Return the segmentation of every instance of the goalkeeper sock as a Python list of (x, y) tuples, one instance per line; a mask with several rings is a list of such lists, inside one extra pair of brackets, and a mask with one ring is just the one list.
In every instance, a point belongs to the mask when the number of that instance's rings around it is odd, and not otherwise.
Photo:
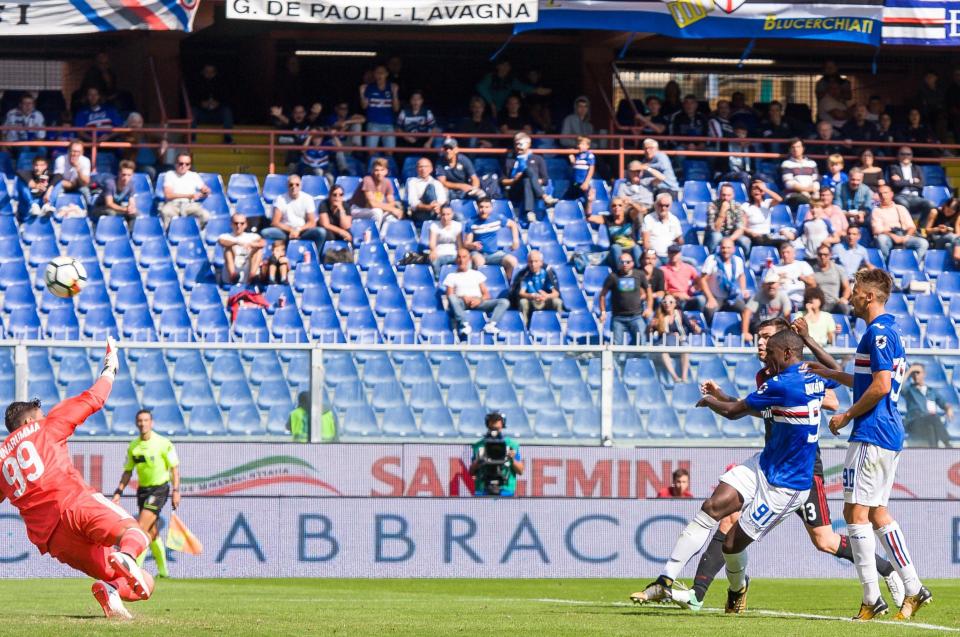
[(746, 550), (739, 553), (723, 553), (730, 590), (736, 592), (742, 591), (746, 585), (746, 570), (748, 562), (748, 556)]
[(718, 530), (715, 534), (705, 550), (701, 555), (694, 581), (693, 589), (698, 600), (702, 602), (705, 598), (706, 593), (719, 571), (725, 564), (722, 547), (727, 534)]
[[(840, 540), (838, 548), (834, 555), (838, 558), (846, 560), (852, 563), (855, 561), (848, 537), (844, 535), (840, 535)], [(891, 563), (879, 555), (875, 556), (878, 573), (883, 577), (888, 577), (895, 571)]]
[(120, 551), (136, 559), (140, 554), (144, 552), (149, 542), (148, 536), (138, 526), (134, 526), (127, 529), (122, 535), (120, 539), (119, 546)]
[(917, 594), (921, 588), (921, 584), (898, 522), (894, 521), (889, 524), (875, 531), (877, 537), (884, 548), (888, 556), (904, 582), (905, 594), (909, 596)]
[(167, 577), (168, 575), (166, 552), (166, 548), (162, 540), (159, 536), (151, 542), (150, 546), (151, 552), (156, 562), (158, 575), (162, 577)]
[(877, 579), (877, 575), (875, 555), (876, 541), (871, 524), (848, 524), (849, 537), (854, 557), (854, 563), (860, 581), (863, 587), (863, 594), (862, 603), (873, 605), (881, 595)]
[(664, 567), (661, 575), (672, 580), (676, 580), (685, 564), (701, 549), (714, 530), (718, 527), (719, 522), (700, 510), (694, 518), (681, 533), (674, 547), (669, 560)]
[(147, 556), (147, 551), (145, 548), (144, 550), (136, 559), (138, 566), (143, 567)]

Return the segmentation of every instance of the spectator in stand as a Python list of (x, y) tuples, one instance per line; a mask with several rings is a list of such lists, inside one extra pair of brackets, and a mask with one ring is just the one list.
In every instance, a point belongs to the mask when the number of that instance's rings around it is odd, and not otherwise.
[(649, 283), (641, 270), (636, 270), (632, 254), (623, 253), (620, 258), (619, 267), (608, 275), (599, 293), (599, 317), (601, 325), (605, 325), (607, 310), (607, 295), (611, 294), (612, 308), (611, 331), (614, 345), (627, 345), (632, 340), (632, 345), (639, 345), (643, 343), (647, 320), (653, 316), (653, 298)]
[(352, 223), (352, 218), (349, 213), (345, 199), (343, 186), (335, 185), (330, 190), (328, 198), (321, 203), (318, 209), (318, 227), (326, 232), (326, 238), (336, 240), (352, 243), (352, 235), (350, 231)]
[(50, 199), (52, 192), (53, 177), (50, 172), (48, 160), (43, 155), (36, 155), (32, 161), (32, 168), (22, 170), (17, 172), (17, 186), (18, 198), (17, 215), (18, 221), (22, 222), (27, 219), (27, 214), (38, 216), (48, 215), (55, 211)]
[(568, 156), (572, 169), (572, 181), (567, 191), (562, 198), (568, 200), (579, 200), (586, 211), (590, 212), (595, 196), (595, 191), (592, 185), (592, 181), (595, 175), (596, 163), (596, 157), (590, 149), (591, 143), (589, 137), (577, 137), (577, 153)]
[(620, 199), (630, 217), (639, 223), (645, 214), (653, 207), (653, 192), (643, 181), (643, 177), (648, 171), (650, 167), (636, 160), (632, 160), (627, 167), (627, 178), (619, 184), (614, 194), (615, 198)]
[(848, 119), (848, 105), (849, 97), (843, 97), (841, 85), (835, 81), (828, 81), (826, 88), (826, 94), (819, 98), (817, 105), (817, 113), (818, 119), (828, 122), (833, 128), (838, 130), (842, 128)]
[(424, 106), (424, 96), (422, 90), (415, 90), (410, 94), (408, 106), (400, 111), (397, 117), (397, 128), (401, 133), (400, 146), (430, 148), (433, 144), (434, 138), (428, 137), (413, 137), (402, 133), (421, 133), (440, 132), (432, 111)]
[(732, 121), (739, 119), (747, 120), (750, 119), (754, 120), (754, 124), (756, 124), (756, 113), (752, 107), (747, 104), (746, 99), (746, 95), (741, 91), (736, 91), (731, 94), (730, 107), (730, 116)]
[(844, 100), (849, 100), (852, 96), (852, 86), (849, 80), (844, 77), (840, 72), (836, 64), (833, 60), (827, 60), (824, 64), (824, 68), (822, 76), (818, 80), (815, 85), (815, 93), (817, 98), (820, 99), (829, 92), (830, 84), (836, 84), (839, 88), (839, 97)]
[(515, 155), (507, 161), (505, 175), (501, 180), (501, 184), (506, 188), (508, 197), (512, 201), (522, 218), (528, 218), (532, 215), (536, 215), (536, 205), (538, 200), (542, 200), (547, 206), (552, 206), (558, 201), (545, 193), (544, 188), (548, 181), (546, 164), (542, 156), (532, 153), (531, 148), (532, 141), (529, 135), (521, 132), (515, 135), (514, 140)]
[(366, 125), (367, 132), (376, 134), (365, 137), (366, 148), (373, 149), (379, 146), (386, 148), (392, 148), (396, 146), (396, 137), (393, 135), (395, 116), (400, 109), (399, 92), (398, 86), (389, 82), (387, 68), (383, 65), (377, 65), (373, 72), (373, 82), (361, 84), (359, 90), (361, 107), (365, 111)]
[(907, 208), (914, 218), (926, 219), (935, 208), (933, 202), (921, 196), (925, 182), (922, 167), (912, 164), (913, 153), (911, 147), (903, 146), (898, 151), (898, 162), (891, 165), (889, 169), (889, 183), (896, 195), (893, 201)]
[(499, 113), (510, 95), (514, 94), (523, 95), (532, 94), (544, 96), (552, 93), (551, 88), (537, 87), (523, 82), (512, 75), (512, 66), (510, 60), (500, 59), (496, 62), (494, 70), (485, 75), (476, 85), (475, 89), (490, 107), (492, 113)]
[[(227, 93), (226, 88), (219, 76), (217, 67), (213, 64), (207, 63), (202, 68), (200, 77), (191, 97), (199, 100), (194, 107), (194, 126), (207, 125), (219, 125), (226, 130), (231, 130), (234, 126), (234, 118), (232, 109), (227, 103)], [(233, 141), (231, 135), (225, 134), (223, 139), (225, 143), (229, 144)]]
[(669, 256), (669, 248), (674, 245), (678, 246), (683, 243), (683, 231), (679, 220), (671, 211), (673, 199), (668, 193), (662, 193), (656, 196), (654, 206), (654, 214), (648, 214), (644, 216), (641, 226), (642, 245), (644, 250), (653, 249), (662, 263), (666, 263)]
[(740, 246), (744, 254), (748, 255), (751, 247), (750, 239), (745, 233), (746, 221), (745, 214), (740, 203), (736, 201), (733, 186), (729, 184), (723, 184), (719, 189), (717, 201), (710, 203), (707, 214), (707, 228), (704, 239), (704, 244), (708, 252), (713, 252), (720, 243), (722, 238), (731, 238)]
[(389, 167), (386, 158), (375, 158), (372, 163), (372, 169), (371, 174), (364, 177), (359, 188), (355, 192), (351, 201), (351, 215), (355, 218), (373, 219), (379, 228), (383, 228), (387, 224), (403, 218), (404, 214), (402, 206), (395, 198), (393, 185), (388, 177)]
[[(594, 128), (590, 120), (590, 100), (585, 96), (579, 96), (574, 102), (574, 111), (565, 117), (562, 123), (560, 134), (570, 136), (583, 136), (588, 137), (594, 134)], [(577, 144), (577, 140), (571, 137), (558, 139), (559, 146), (563, 148), (576, 148)]]
[(806, 253), (808, 261), (812, 261), (818, 247), (823, 244), (833, 245), (840, 242), (841, 234), (826, 217), (826, 213), (823, 202), (819, 199), (811, 202), (809, 211), (806, 216), (799, 221), (796, 228), (797, 236), (802, 243)]
[(459, 153), (458, 144), (456, 139), (449, 137), (442, 142), (441, 152), (442, 158), (438, 163), (436, 171), (437, 180), (446, 188), (450, 199), (480, 199), (486, 195), (480, 186), (480, 181), (473, 164), (469, 157)]
[(757, 171), (756, 166), (756, 159), (752, 157), (738, 154), (736, 153), (752, 153), (761, 150), (755, 147), (752, 143), (741, 141), (747, 137), (749, 132), (744, 122), (738, 120), (734, 125), (733, 138), (727, 144), (728, 156), (725, 163), (721, 161), (720, 165), (723, 181), (738, 182), (743, 183), (745, 187), (748, 187)]
[(494, 140), (482, 136), (498, 133), (497, 127), (486, 115), (487, 104), (481, 96), (472, 96), (469, 103), (469, 116), (461, 120), (456, 132), (475, 135), (468, 140), (467, 146), (471, 148), (494, 148)]
[(884, 184), (879, 187), (880, 203), (875, 206), (870, 215), (871, 231), (876, 245), (886, 261), (892, 248), (912, 249), (916, 251), (918, 259), (922, 264), (928, 245), (927, 240), (916, 234), (916, 225), (905, 207), (894, 200), (893, 191), (890, 185)]
[(255, 277), (260, 272), (265, 242), (263, 237), (247, 229), (247, 218), (242, 214), (236, 213), (231, 218), (231, 232), (221, 234), (218, 239), (219, 245), (223, 248), (224, 260), (224, 269), (222, 276), (224, 282), (231, 285), (239, 283), (252, 284)]
[(673, 296), (677, 299), (679, 307), (686, 310), (700, 311), (704, 308), (706, 300), (703, 296), (698, 295), (700, 275), (694, 267), (682, 259), (681, 245), (673, 244), (668, 248), (668, 262), (661, 269), (664, 275), (665, 292)]
[(824, 215), (825, 219), (831, 224), (838, 237), (838, 242), (846, 233), (850, 224), (845, 213), (840, 207), (835, 204), (835, 197), (833, 191), (826, 189), (821, 189), (819, 200), (823, 207)]
[(198, 173), (192, 170), (192, 155), (187, 151), (181, 151), (176, 156), (174, 169), (164, 173), (164, 185), (163, 189), (165, 202), (160, 205), (159, 213), (165, 229), (169, 226), (171, 220), (175, 217), (182, 217), (191, 216), (196, 218), (201, 228), (205, 227), (210, 215), (200, 202), (210, 194), (210, 190)]
[(123, 216), (130, 227), (137, 214), (134, 185), (133, 180), (137, 165), (131, 160), (122, 160), (119, 164), (118, 174), (116, 178), (108, 175), (103, 178), (103, 190), (90, 215), (95, 225), (102, 216)]
[(878, 200), (876, 194), (880, 185), (885, 182), (884, 178), (883, 169), (875, 165), (875, 159), (873, 151), (866, 149), (861, 152), (858, 166), (863, 174), (863, 182), (872, 192), (874, 201)]
[(792, 302), (786, 293), (780, 289), (780, 277), (772, 270), (768, 270), (764, 275), (760, 289), (747, 303), (741, 317), (741, 337), (744, 344), (751, 343), (761, 323), (766, 320), (779, 317), (789, 321), (792, 310)]
[(734, 240), (727, 237), (722, 239), (717, 253), (709, 255), (703, 264), (699, 285), (705, 299), (704, 312), (708, 323), (712, 323), (716, 311), (732, 311), (740, 313), (745, 309), (745, 303), (749, 295), (746, 285), (746, 270), (744, 260), (736, 253)]
[(67, 154), (58, 156), (54, 162), (53, 176), (51, 182), (53, 186), (59, 184), (63, 192), (80, 194), (89, 205), (91, 201), (91, 192), (90, 188), (92, 168), (90, 159), (85, 156), (83, 143), (79, 141), (70, 142)]
[(763, 180), (755, 179), (751, 182), (748, 194), (748, 202), (742, 206), (745, 217), (744, 233), (750, 240), (751, 246), (762, 245), (779, 245), (784, 241), (792, 237), (792, 233), (784, 236), (782, 229), (774, 233), (772, 226), (772, 212), (774, 207), (783, 201), (782, 197), (777, 193), (771, 190)]
[(845, 273), (848, 283), (853, 280), (855, 274), (860, 268), (873, 269), (876, 267), (870, 262), (867, 249), (859, 244), (862, 234), (860, 227), (852, 225), (848, 230), (843, 243), (834, 245), (832, 251), (838, 260)]
[(837, 205), (845, 214), (850, 226), (864, 226), (866, 216), (874, 207), (873, 191), (864, 183), (864, 173), (861, 168), (856, 167), (850, 170), (847, 182), (840, 185), (837, 189), (835, 199)]
[[(276, 138), (278, 144), (301, 147), (305, 145), (308, 140), (310, 127), (317, 124), (322, 107), (318, 102), (313, 107), (321, 107), (313, 118), (308, 118), (306, 107), (301, 104), (297, 104), (291, 109), (289, 118), (285, 115), (281, 106), (271, 106), (270, 111), (271, 121), (275, 129), (283, 131), (295, 131), (292, 133), (280, 135)], [(297, 172), (301, 157), (301, 149), (286, 151), (285, 162), (288, 173)]]
[(678, 82), (674, 80), (670, 80), (664, 85), (662, 107), (662, 111), (665, 116), (669, 118), (675, 113), (681, 110), (682, 106), (681, 93), (680, 87)]
[[(342, 101), (335, 104), (333, 111), (324, 122), (325, 127), (332, 132), (339, 133), (345, 132), (356, 133), (361, 131), (366, 120), (362, 114), (356, 113), (351, 114), (349, 102)], [(360, 135), (338, 135), (334, 137), (342, 144), (358, 147), (363, 145), (363, 141)], [(338, 167), (346, 167), (346, 156), (338, 152), (337, 157)]]
[(680, 468), (673, 472), (671, 485), (660, 490), (657, 494), (656, 498), (692, 498), (693, 496), (689, 489), (690, 482), (689, 473), (686, 469)]
[[(851, 288), (846, 273), (833, 261), (831, 247), (825, 243), (817, 248), (816, 260), (813, 266), (813, 277), (818, 287), (806, 289), (805, 294), (818, 289), (824, 297), (819, 301), (820, 308), (826, 312), (842, 314), (850, 314), (849, 300), (851, 295)], [(808, 302), (805, 297), (804, 303)]]
[[(716, 109), (712, 116), (708, 121), (707, 126), (707, 136), (718, 138), (730, 138), (734, 136), (734, 130), (730, 119), (731, 109), (730, 102), (727, 100), (718, 100)], [(721, 143), (713, 143), (712, 145), (715, 150), (725, 150), (725, 145)]]
[(956, 197), (952, 197), (937, 209), (931, 211), (926, 220), (925, 231), (927, 240), (933, 244), (934, 248), (939, 249), (949, 250), (955, 267), (960, 265), (960, 204), (960, 200)]
[[(829, 122), (821, 121), (817, 123), (814, 135), (809, 140), (819, 142), (811, 145), (815, 154), (828, 156), (842, 153), (844, 149), (841, 143), (841, 138)], [(823, 173), (826, 169), (827, 165), (826, 160), (817, 160), (818, 169)]]
[(672, 165), (668, 156), (660, 151), (659, 144), (656, 140), (648, 138), (643, 141), (643, 148), (646, 161), (646, 168), (643, 182), (656, 194), (663, 192), (669, 193), (674, 199), (680, 189)]
[(640, 135), (662, 135), (667, 131), (669, 124), (669, 118), (663, 114), (661, 99), (655, 95), (651, 95), (646, 98), (645, 104), (647, 112), (644, 114), (637, 113), (636, 118), (636, 123), (640, 128)]
[(490, 199), (485, 198), (478, 201), (478, 217), (465, 223), (463, 235), (463, 246), (470, 251), (475, 267), (479, 268), (484, 265), (498, 265), (503, 267), (507, 281), (511, 282), (514, 269), (517, 265), (517, 259), (500, 248), (498, 244), (498, 238), (499, 230), (504, 227), (509, 228), (511, 233), (511, 251), (519, 250), (520, 240), (519, 228), (516, 222), (501, 215), (493, 212), (493, 206)]
[(503, 109), (498, 116), (499, 132), (506, 135), (514, 135), (521, 132), (529, 134), (533, 133), (533, 124), (529, 117), (524, 112), (522, 103), (518, 95), (512, 95), (507, 98)]
[(641, 250), (638, 240), (637, 223), (627, 214), (627, 206), (623, 199), (615, 196), (610, 203), (610, 210), (608, 214), (591, 214), (586, 218), (590, 223), (606, 226), (610, 242), (610, 247), (608, 255), (608, 265), (613, 269), (619, 267), (621, 253), (627, 252), (631, 254), (635, 263), (639, 263), (641, 259)]
[(463, 224), (459, 221), (455, 220), (452, 208), (448, 204), (440, 208), (439, 222), (432, 222), (429, 226), (429, 258), (432, 265), (435, 277), (439, 278), (442, 267), (447, 264), (455, 262), (458, 249), (462, 247), (462, 240)]
[(910, 435), (911, 446), (925, 446), (937, 448), (942, 441), (945, 448), (951, 448), (950, 435), (944, 424), (943, 419), (938, 413), (938, 409), (942, 410), (947, 420), (952, 420), (954, 413), (953, 408), (937, 389), (925, 383), (925, 367), (921, 364), (912, 364), (907, 371), (908, 383), (904, 386), (903, 400), (906, 407), (905, 428)]
[(302, 191), (301, 176), (293, 174), (287, 177), (287, 192), (274, 199), (274, 207), (270, 226), (263, 229), (260, 234), (271, 243), (278, 240), (287, 241), (291, 240), (314, 241), (318, 255), (322, 257), (324, 244), (327, 238), (327, 230), (318, 226), (318, 218), (315, 201), (312, 196)]
[(657, 305), (666, 293), (665, 286), (665, 281), (663, 273), (659, 266), (659, 262), (655, 250), (649, 249), (642, 252), (641, 266), (640, 268), (646, 277), (651, 289), (654, 304)]
[(155, 180), (159, 169), (163, 167), (169, 146), (166, 137), (155, 133), (135, 132), (143, 128), (145, 123), (142, 114), (132, 111), (128, 116), (123, 126), (131, 131), (126, 133), (118, 134), (115, 139), (120, 142), (128, 142), (132, 147), (121, 152), (122, 158), (134, 162), (139, 172), (147, 173), (151, 180)]
[(840, 130), (840, 137), (846, 140), (851, 141), (868, 142), (877, 141), (878, 135), (876, 124), (867, 118), (868, 112), (866, 106), (860, 104), (856, 104), (851, 108), (852, 116), (844, 125)]
[(805, 155), (804, 145), (801, 140), (795, 138), (788, 142), (789, 157), (781, 163), (781, 171), (784, 190), (787, 194), (786, 201), (795, 214), (800, 204), (809, 204), (812, 199), (817, 197), (819, 193), (819, 176), (816, 163)]
[[(44, 114), (34, 108), (36, 101), (33, 95), (25, 92), (21, 96), (17, 107), (7, 111), (3, 126), (10, 127), (41, 127), (45, 126)], [(4, 136), (6, 142), (21, 142), (41, 140), (46, 139), (46, 131), (40, 130), (7, 130)]]
[(871, 95), (868, 100), (867, 107), (866, 119), (878, 125), (881, 117), (885, 113), (886, 109), (882, 96), (876, 95)]
[(647, 111), (644, 101), (640, 99), (631, 99), (624, 97), (619, 100), (615, 116), (616, 121), (618, 125), (624, 128), (634, 128), (639, 125), (640, 119)]
[(270, 256), (263, 265), (261, 271), (261, 278), (262, 282), (268, 285), (274, 284), (287, 285), (290, 269), (290, 264), (289, 259), (286, 254), (286, 244), (282, 239), (272, 242)]
[(827, 173), (822, 176), (820, 193), (822, 194), (826, 189), (834, 193), (839, 186), (848, 181), (848, 175), (843, 171), (844, 165), (843, 157), (839, 154), (831, 154), (827, 160)]
[(407, 207), (410, 217), (419, 228), (424, 221), (438, 219), (441, 207), (449, 201), (447, 190), (433, 175), (433, 163), (425, 157), (421, 157), (416, 164), (416, 176), (410, 178), (406, 181)]
[[(299, 175), (311, 175), (324, 177), (329, 186), (335, 181), (330, 165), (330, 154), (323, 146), (342, 146), (338, 137), (328, 137), (322, 129), (318, 127), (311, 130), (302, 146), (299, 159), (299, 163), (293, 172)], [(346, 162), (342, 152), (336, 152), (338, 166), (340, 170), (346, 172)], [(341, 157), (345, 163), (340, 164)]]
[(792, 244), (784, 243), (779, 247), (780, 263), (769, 268), (778, 276), (781, 290), (798, 306), (802, 303), (802, 297), (805, 287), (816, 287), (812, 267), (806, 261), (796, 260), (796, 250)]
[[(670, 136), (691, 137), (701, 137), (705, 135), (707, 123), (702, 114), (698, 111), (699, 103), (695, 95), (689, 94), (684, 97), (681, 110), (673, 114), (670, 120), (669, 131)], [(678, 149), (699, 150), (704, 149), (704, 142), (675, 143)]]
[(542, 253), (537, 250), (531, 250), (528, 254), (527, 266), (520, 270), (513, 282), (510, 293), (511, 304), (520, 312), (528, 325), (533, 311), (561, 311), (563, 306), (560, 296), (559, 286), (556, 273), (549, 266), (545, 267)]
[(475, 310), (490, 316), (483, 329), (487, 334), (497, 334), (499, 330), (497, 324), (508, 309), (510, 304), (507, 299), (492, 299), (485, 283), (487, 277), (482, 273), (471, 268), (472, 259), (468, 249), (461, 248), (457, 253), (457, 270), (446, 275), (442, 283), (445, 289), (448, 302), (448, 310), (455, 325), (455, 329), (464, 339), (469, 336), (472, 330), (468, 318), (468, 310)]
[[(771, 101), (768, 107), (767, 116), (765, 120), (761, 122), (759, 130), (759, 136), (770, 139), (789, 139), (795, 137), (796, 133), (787, 121), (783, 117), (783, 108), (781, 103), (777, 101)], [(784, 148), (782, 144), (767, 145), (768, 152), (782, 152)]]
[[(677, 299), (671, 294), (666, 294), (662, 299), (655, 313), (647, 327), (647, 334), (651, 344), (660, 345), (671, 345), (682, 346), (687, 345), (687, 334), (699, 334), (701, 330), (699, 324), (689, 319), (678, 307)], [(663, 365), (674, 383), (689, 382), (689, 354), (683, 353), (679, 355), (680, 363), (680, 373), (678, 374), (671, 355), (664, 351), (660, 357)]]
[[(890, 143), (895, 141), (898, 132), (893, 125), (893, 119), (889, 113), (881, 113), (877, 121), (877, 142)], [(882, 154), (887, 154), (889, 148), (885, 147), (877, 150)]]
[(832, 314), (824, 309), (825, 301), (824, 292), (819, 288), (809, 288), (804, 292), (803, 303), (803, 311), (797, 313), (796, 316), (803, 319), (806, 325), (809, 336), (822, 347), (832, 346), (835, 341), (837, 326)]
[[(122, 121), (118, 113), (112, 106), (104, 104), (99, 89), (91, 87), (86, 90), (86, 106), (75, 114), (73, 123), (75, 127), (90, 128), (98, 129), (98, 131), (107, 131), (121, 125)], [(79, 132), (78, 137), (88, 141), (92, 139), (92, 135), (86, 132)], [(112, 136), (108, 134), (102, 135), (98, 134), (97, 142), (111, 140)]]

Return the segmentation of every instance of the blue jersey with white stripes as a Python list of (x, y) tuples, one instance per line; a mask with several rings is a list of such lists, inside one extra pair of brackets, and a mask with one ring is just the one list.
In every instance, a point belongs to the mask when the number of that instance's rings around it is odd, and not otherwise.
[(760, 457), (760, 465), (769, 483), (775, 486), (799, 490), (810, 489), (813, 483), (814, 467), (817, 454), (822, 402), (826, 389), (838, 386), (835, 381), (827, 380), (809, 372), (801, 372), (799, 363), (768, 380), (745, 399), (746, 404), (755, 411), (768, 412), (772, 423), (770, 433)]
[(872, 409), (854, 420), (853, 431), (850, 437), (850, 442), (864, 442), (894, 451), (901, 451), (903, 447), (904, 427), (897, 405), (907, 368), (903, 345), (893, 314), (883, 314), (875, 319), (868, 327), (857, 348), (854, 371), (853, 400), (858, 401), (870, 385), (875, 371), (891, 371), (891, 390)]

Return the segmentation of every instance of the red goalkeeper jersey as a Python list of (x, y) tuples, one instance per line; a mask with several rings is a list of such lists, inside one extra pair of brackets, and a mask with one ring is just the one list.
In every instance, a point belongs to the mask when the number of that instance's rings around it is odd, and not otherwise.
[(111, 380), (101, 378), (90, 389), (75, 397), (64, 400), (53, 408), (43, 420), (24, 425), (7, 437), (0, 446), (0, 500), (6, 498), (19, 510), (26, 527), (28, 537), (44, 554), (47, 550), (47, 542), (59, 523), (63, 511), (68, 509), (85, 494), (95, 492), (75, 468), (67, 448), (67, 440), (88, 417), (103, 407), (112, 387)]

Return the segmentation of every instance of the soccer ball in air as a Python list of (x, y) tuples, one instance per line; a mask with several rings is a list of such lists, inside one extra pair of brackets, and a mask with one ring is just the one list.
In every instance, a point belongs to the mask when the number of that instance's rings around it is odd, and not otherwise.
[(70, 298), (80, 293), (86, 285), (87, 279), (87, 273), (82, 263), (75, 259), (65, 256), (61, 256), (53, 259), (47, 266), (45, 272), (45, 282), (49, 291), (54, 295), (63, 298)]

